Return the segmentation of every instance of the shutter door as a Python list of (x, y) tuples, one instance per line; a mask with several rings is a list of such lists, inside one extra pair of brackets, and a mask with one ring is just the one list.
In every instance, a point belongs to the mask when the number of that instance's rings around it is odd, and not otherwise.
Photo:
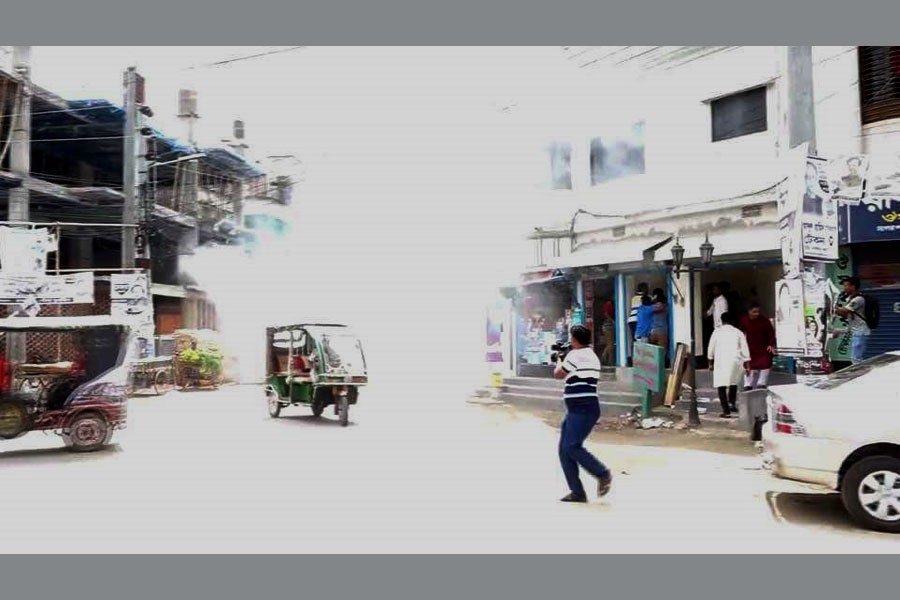
[(868, 342), (866, 356), (868, 358), (890, 351), (900, 350), (900, 289), (876, 289), (864, 290), (864, 293), (877, 299), (879, 303), (880, 313), (880, 320), (879, 327), (873, 331)]

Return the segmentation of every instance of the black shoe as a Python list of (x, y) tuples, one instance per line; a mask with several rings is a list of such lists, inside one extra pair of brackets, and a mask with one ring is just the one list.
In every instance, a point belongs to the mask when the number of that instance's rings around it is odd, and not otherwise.
[(720, 414), (720, 418), (726, 419), (730, 419), (734, 417), (733, 416), (729, 411), (728, 413), (724, 413)]
[(606, 477), (602, 478), (598, 480), (597, 493), (598, 497), (602, 498), (608, 494), (611, 488), (613, 478), (611, 473)]
[(560, 499), (561, 502), (576, 503), (587, 503), (587, 497), (571, 493), (566, 496)]
[(731, 407), (731, 412), (735, 413), (739, 413), (739, 410), (736, 404)]

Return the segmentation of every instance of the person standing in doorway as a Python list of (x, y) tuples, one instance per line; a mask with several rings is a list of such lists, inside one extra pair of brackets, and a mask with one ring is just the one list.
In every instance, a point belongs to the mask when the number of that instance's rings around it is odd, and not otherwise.
[(748, 313), (741, 318), (740, 328), (746, 336), (750, 357), (749, 373), (745, 379), (744, 390), (748, 391), (754, 389), (765, 389), (772, 366), (776, 343), (775, 331), (769, 318), (761, 314), (759, 303), (753, 302), (750, 306)]
[(653, 324), (654, 308), (653, 301), (650, 297), (645, 295), (641, 300), (641, 305), (638, 309), (637, 316), (637, 324), (635, 332), (635, 340), (641, 342), (649, 343)]
[(667, 300), (662, 289), (657, 288), (653, 291), (652, 302), (652, 306), (653, 310), (650, 337), (650, 343), (666, 349), (668, 342), (668, 309)]
[(737, 387), (740, 383), (743, 374), (749, 371), (750, 354), (746, 337), (734, 324), (734, 320), (730, 314), (726, 312), (721, 315), (722, 325), (714, 331), (709, 343), (707, 358), (713, 371), (713, 384), (717, 389), (723, 411), (720, 417), (725, 418), (731, 418), (733, 412), (737, 412)]
[(563, 360), (558, 360), (553, 377), (565, 380), (564, 402), (567, 409), (561, 427), (559, 446), (560, 461), (570, 492), (560, 501), (582, 503), (587, 502), (587, 495), (579, 477), (579, 466), (598, 480), (597, 495), (604, 497), (611, 489), (612, 475), (609, 469), (582, 445), (600, 418), (600, 406), (597, 391), (601, 366), (600, 360), (591, 348), (591, 335), (589, 330), (582, 326), (573, 326), (570, 332), (572, 349)]
[(615, 360), (615, 309), (612, 301), (608, 300), (603, 304), (602, 313), (602, 330), (604, 338), (604, 346), (601, 357), (601, 363), (606, 364), (614, 364)]
[(720, 328), (723, 324), (722, 315), (729, 311), (729, 307), (722, 284), (715, 284), (713, 287), (713, 299), (706, 315), (712, 317), (714, 330)]
[(631, 333), (632, 338), (636, 337), (637, 319), (638, 308), (642, 305), (642, 298), (648, 295), (649, 288), (648, 284), (644, 283), (639, 283), (631, 302), (631, 309), (629, 314), (628, 323)]
[[(845, 304), (834, 309), (838, 315), (847, 319), (849, 331), (851, 335), (851, 363), (855, 364), (860, 362), (864, 359), (871, 330), (865, 318), (865, 298), (859, 293), (860, 281), (858, 277), (848, 277), (844, 283), (844, 292), (847, 299)], [(836, 330), (835, 334), (843, 333), (847, 330)]]

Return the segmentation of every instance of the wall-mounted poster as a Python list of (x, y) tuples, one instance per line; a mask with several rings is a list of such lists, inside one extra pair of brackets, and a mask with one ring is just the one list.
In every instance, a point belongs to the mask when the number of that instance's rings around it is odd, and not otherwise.
[(825, 276), (825, 263), (804, 263), (802, 277), (803, 288), (804, 318), (806, 341), (806, 357), (820, 358), (824, 356), (828, 338), (828, 327), (831, 311), (831, 295), (828, 289), (828, 281)]
[(828, 183), (827, 160), (815, 157), (807, 157), (805, 171), (801, 218), (801, 249), (803, 259), (827, 261), (838, 260), (838, 217), (836, 200)]
[(779, 354), (802, 356), (806, 354), (807, 340), (803, 298), (803, 283), (801, 278), (795, 279), (783, 279), (778, 281), (775, 286), (776, 300), (776, 317), (775, 321), (777, 349)]
[(869, 166), (869, 158), (865, 155), (851, 155), (847, 156), (840, 156), (828, 162), (828, 171), (829, 183), (835, 199), (840, 203), (858, 204), (864, 196)]

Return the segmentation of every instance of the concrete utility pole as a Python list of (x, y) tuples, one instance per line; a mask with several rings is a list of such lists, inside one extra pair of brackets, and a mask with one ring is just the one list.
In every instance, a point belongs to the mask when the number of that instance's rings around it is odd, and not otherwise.
[[(31, 91), (30, 86), (31, 46), (14, 46), (13, 67), (14, 73), (19, 80), (18, 102), (14, 103), (12, 123), (12, 145), (10, 149), (10, 168), (13, 174), (23, 179), (23, 185), (11, 189), (9, 193), (8, 213), (10, 221), (28, 221), (30, 216), (30, 196), (28, 186), (24, 181), (30, 175), (31, 135)], [(10, 362), (19, 364), (27, 361), (27, 339), (24, 333), (10, 333), (7, 337), (6, 354)]]
[(809, 142), (809, 151), (812, 156), (816, 154), (815, 104), (814, 96), (813, 77), (812, 46), (801, 46), (797, 47), (787, 46), (785, 50), (785, 66), (783, 75), (785, 82), (787, 129), (788, 148), (793, 148), (805, 142)]
[(121, 267), (126, 268), (132, 268), (135, 264), (135, 225), (137, 224), (138, 166), (139, 141), (138, 124), (138, 86), (139, 76), (134, 67), (130, 67), (126, 70), (124, 78), (126, 122), (123, 132), (123, 187), (124, 201), (122, 217), (123, 225), (121, 251)]

